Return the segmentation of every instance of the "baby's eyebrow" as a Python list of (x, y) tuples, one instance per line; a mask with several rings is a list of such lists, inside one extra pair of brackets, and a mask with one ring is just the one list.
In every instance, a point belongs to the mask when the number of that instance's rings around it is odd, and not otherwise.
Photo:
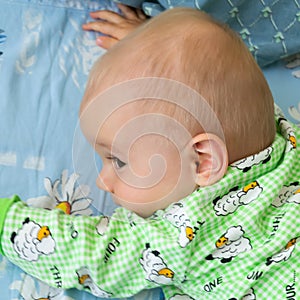
[(96, 142), (95, 145), (104, 148), (110, 152), (112, 152), (112, 149), (115, 154), (119, 154), (122, 152), (118, 150), (120, 149), (114, 145), (113, 148), (110, 143), (102, 142)]
[(111, 146), (108, 145), (108, 144), (101, 142), (95, 142), (94, 144), (94, 148), (103, 148), (108, 151), (111, 152)]
[(108, 144), (101, 142), (95, 142), (95, 145), (109, 149), (112, 147), (108, 146)]

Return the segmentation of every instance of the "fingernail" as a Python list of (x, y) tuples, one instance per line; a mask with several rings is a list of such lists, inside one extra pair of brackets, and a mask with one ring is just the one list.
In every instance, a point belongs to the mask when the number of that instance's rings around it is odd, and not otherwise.
[(96, 41), (96, 43), (98, 46), (102, 46), (103, 42), (102, 42), (101, 38), (97, 38)]

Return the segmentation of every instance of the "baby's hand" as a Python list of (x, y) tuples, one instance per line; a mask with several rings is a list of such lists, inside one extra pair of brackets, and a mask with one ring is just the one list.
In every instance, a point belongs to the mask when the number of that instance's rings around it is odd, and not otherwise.
[(99, 32), (105, 34), (105, 36), (99, 36), (96, 40), (97, 45), (105, 49), (108, 49), (136, 28), (146, 20), (146, 15), (139, 9), (134, 9), (124, 5), (118, 3), (118, 6), (122, 13), (122, 16), (112, 11), (105, 10), (92, 12), (90, 14), (91, 17), (96, 20), (82, 25), (83, 30), (91, 30)]

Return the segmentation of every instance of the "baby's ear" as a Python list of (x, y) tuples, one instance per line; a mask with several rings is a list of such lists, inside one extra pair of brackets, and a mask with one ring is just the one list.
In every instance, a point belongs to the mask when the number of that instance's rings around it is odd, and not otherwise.
[(196, 169), (196, 184), (200, 186), (206, 186), (211, 185), (220, 180), (225, 174), (227, 170), (228, 164), (228, 155), (225, 143), (218, 137), (216, 135), (203, 133), (198, 135), (193, 138), (193, 148), (197, 154)]

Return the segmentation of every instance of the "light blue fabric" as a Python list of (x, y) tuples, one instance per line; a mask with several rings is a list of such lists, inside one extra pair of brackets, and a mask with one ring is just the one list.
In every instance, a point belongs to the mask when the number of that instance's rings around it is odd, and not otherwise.
[[(17, 194), (24, 199), (31, 198), (30, 204), (51, 208), (56, 196), (61, 200), (75, 199), (73, 213), (86, 214), (103, 212), (110, 214), (114, 208), (107, 194), (99, 191), (95, 185), (96, 174), (101, 165), (90, 146), (86, 143), (78, 127), (78, 111), (80, 100), (83, 94), (88, 73), (93, 63), (104, 51), (95, 45), (95, 33), (81, 31), (81, 24), (89, 20), (88, 11), (105, 8), (116, 10), (115, 4), (108, 0), (0, 0), (0, 184), (1, 198)], [(74, 290), (60, 291), (47, 287), (28, 276), (15, 267), (0, 258), (0, 300), (49, 298), (55, 300), (64, 300), (77, 299), (90, 300), (95, 298), (88, 294)], [(280, 61), (264, 69), (276, 100), (290, 120), (300, 124), (300, 61), (295, 57), (289, 61)], [(155, 300), (162, 299), (159, 290), (147, 291), (132, 299), (147, 300)], [(215, 1), (216, 9), (221, 14), (221, 5), (229, 5), (227, 1)], [(206, 6), (213, 10), (212, 1), (202, 1), (201, 5)], [(87, 196), (80, 199), (80, 191)], [(88, 207), (86, 198), (93, 203)], [(49, 191), (54, 193), (50, 198)]]
[(268, 0), (263, 1), (257, 0), (248, 1), (244, 0), (229, 0), (225, 1), (215, 0), (154, 0), (150, 1), (134, 0), (117, 0), (128, 4), (141, 6), (146, 14), (150, 16), (154, 16), (167, 9), (180, 6), (196, 8), (205, 11), (217, 19), (228, 24), (234, 30), (239, 33), (260, 65), (264, 66), (282, 58), (300, 51), (300, 1), (296, 0), (276, 0), (278, 1)]
[(78, 1), (43, 1), (1, 1), (0, 18), (0, 28), (5, 39), (0, 45), (2, 51), (0, 66), (1, 97), (0, 108), (2, 115), (0, 122), (1, 130), (0, 161), (1, 167), (0, 180), (2, 196), (8, 196), (16, 192), (26, 198), (41, 194), (44, 189), (43, 184), (36, 185), (37, 181), (42, 183), (45, 176), (54, 177), (65, 168), (72, 165), (72, 144), (74, 128), (77, 121), (79, 104), (83, 93), (87, 76), (92, 64), (104, 51), (95, 45), (95, 34), (81, 31), (81, 25), (88, 17), (88, 8), (113, 8), (109, 1)]
[[(108, 0), (95, 1), (73, 0), (0, 0), (0, 109), (1, 113), (0, 124), (0, 184), (1, 198), (17, 194), (26, 199), (31, 197), (30, 204), (51, 208), (56, 196), (61, 200), (74, 200), (73, 214), (111, 213), (114, 207), (108, 195), (96, 188), (95, 182), (97, 169), (102, 167), (91, 148), (82, 137), (78, 138), (78, 113), (80, 101), (83, 94), (87, 77), (93, 63), (104, 51), (95, 44), (95, 33), (85, 32), (80, 28), (89, 18), (89, 11), (99, 9), (117, 9), (114, 3)], [(48, 298), (58, 300), (82, 299), (89, 300), (96, 298), (89, 294), (75, 290), (61, 291), (46, 286), (28, 276), (0, 257), (0, 300)], [(160, 289), (140, 294), (138, 299), (159, 299)], [(85, 164), (86, 155), (93, 155), (92, 165)], [(81, 195), (86, 194), (86, 199)]]

